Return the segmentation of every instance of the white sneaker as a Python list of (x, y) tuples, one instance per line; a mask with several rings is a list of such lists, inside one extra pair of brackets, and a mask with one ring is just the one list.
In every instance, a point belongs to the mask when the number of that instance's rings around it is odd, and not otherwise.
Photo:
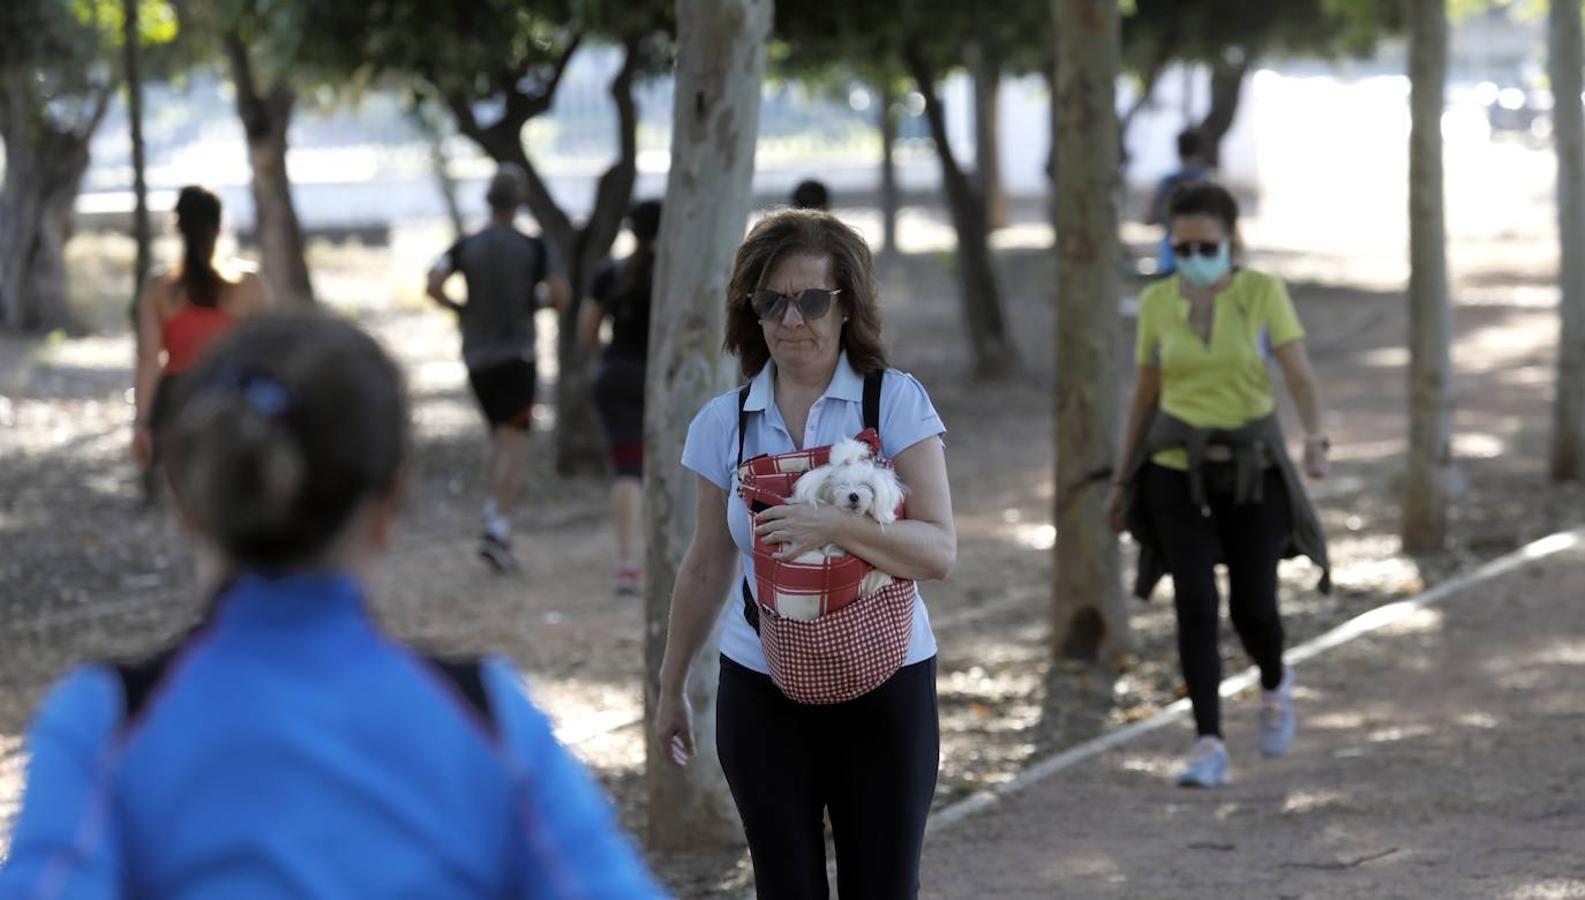
[(1266, 757), (1279, 757), (1286, 753), (1296, 735), (1297, 721), (1292, 698), (1294, 675), (1292, 668), (1285, 668), (1282, 683), (1274, 690), (1261, 690), (1258, 730), (1260, 750)]
[(1230, 778), (1230, 765), (1229, 756), (1223, 741), (1218, 737), (1207, 735), (1198, 739), (1190, 756), (1177, 778), (1178, 786), (1208, 788), (1226, 785)]

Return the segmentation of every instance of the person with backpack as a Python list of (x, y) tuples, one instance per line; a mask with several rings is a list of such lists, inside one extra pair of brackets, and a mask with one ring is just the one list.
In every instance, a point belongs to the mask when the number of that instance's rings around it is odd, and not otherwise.
[(160, 433), (176, 506), (199, 538), (213, 544), (225, 563), (225, 580), (195, 628), (171, 648), (142, 658), (80, 666), (52, 690), (31, 725), (27, 789), (0, 879), (0, 898), (280, 898), (649, 898), (662, 896), (593, 780), (553, 736), (549, 722), (521, 693), (521, 675), (501, 658), (435, 657), (409, 648), (381, 631), (371, 609), (396, 532), (408, 457), (408, 408), (397, 367), (372, 339), (351, 325), (325, 316), (266, 317), (239, 326), (181, 383), (176, 411)]
[[(652, 288), (656, 261), (655, 248), (661, 217), (661, 202), (652, 200), (634, 204), (626, 220), (637, 245), (630, 255), (619, 261), (609, 261), (598, 268), (592, 279), (589, 298), (579, 311), (579, 338), (586, 352), (601, 354), (595, 381), (595, 399), (608, 439), (615, 478), (610, 496), (616, 541), (615, 590), (620, 594), (637, 594), (642, 588), (643, 567), (640, 563), (643, 505), (644, 406)], [(600, 328), (609, 321), (611, 339), (601, 348)]]
[[(939, 757), (935, 638), (916, 581), (946, 578), (955, 563), (957, 546), (939, 417), (921, 383), (887, 365), (871, 251), (857, 232), (827, 212), (782, 209), (757, 222), (736, 253), (727, 293), (725, 350), (736, 355), (748, 384), (708, 402), (690, 425), (681, 463), (698, 475), (695, 532), (676, 577), (655, 722), (656, 738), (682, 766), (695, 753), (693, 712), (684, 691), (695, 657), (720, 622), (721, 634), (715, 733), (719, 757), (745, 829), (759, 898), (827, 898), (824, 816), (830, 814), (840, 896), (884, 900), (916, 896), (925, 824), (933, 797)], [(794, 473), (822, 463), (834, 443), (858, 435), (907, 485), (906, 515), (889, 525), (833, 507), (782, 503)], [(829, 612), (809, 622), (777, 614), (778, 573), (807, 552), (833, 544), (893, 578), (890, 587), (856, 597), (849, 583), (820, 586)], [(799, 574), (820, 578), (818, 565)]]
[[(486, 196), (491, 212), (487, 227), (458, 241), (441, 256), (428, 275), (427, 294), (439, 304), (457, 314), (462, 338), (462, 353), (472, 390), (489, 427), (490, 445), (488, 493), (483, 505), (479, 554), (496, 572), (516, 571), (520, 564), (511, 547), (511, 520), (525, 465), (525, 442), (530, 429), (537, 382), (535, 317), (542, 291), (559, 311), (566, 306), (571, 292), (550, 243), (519, 231), (513, 222), (525, 190), (523, 172), (512, 165), (503, 166), (491, 180)], [(447, 294), (445, 284), (450, 275), (461, 272), (467, 287), (466, 301), (456, 301)]]

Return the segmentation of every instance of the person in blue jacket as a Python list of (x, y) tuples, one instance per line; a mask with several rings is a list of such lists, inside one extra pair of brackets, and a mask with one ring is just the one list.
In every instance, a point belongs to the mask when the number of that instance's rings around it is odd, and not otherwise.
[(227, 560), (228, 578), (196, 628), (172, 649), (138, 660), (82, 666), (53, 689), (31, 727), (27, 790), (0, 880), (0, 898), (521, 898), (649, 898), (662, 896), (590, 775), (555, 741), (548, 720), (520, 693), (521, 676), (502, 660), (427, 657), (381, 633), (368, 607), (396, 529), (407, 444), (407, 405), (396, 366), (374, 341), (354, 326), (325, 317), (301, 316), (252, 320), (224, 338), (184, 385), (162, 439), (177, 505), (186, 521)]

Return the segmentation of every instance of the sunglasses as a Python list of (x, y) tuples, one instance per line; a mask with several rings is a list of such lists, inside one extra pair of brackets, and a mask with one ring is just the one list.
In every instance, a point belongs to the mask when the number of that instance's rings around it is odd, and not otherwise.
[(829, 311), (833, 299), (840, 293), (840, 289), (806, 289), (794, 295), (784, 294), (775, 290), (762, 288), (754, 291), (748, 297), (752, 310), (760, 321), (782, 321), (789, 305), (795, 306), (804, 322), (821, 318)]
[(1171, 248), (1174, 255), (1181, 258), (1193, 255), (1209, 258), (1217, 256), (1221, 250), (1222, 242), (1199, 241), (1186, 241), (1171, 244)]

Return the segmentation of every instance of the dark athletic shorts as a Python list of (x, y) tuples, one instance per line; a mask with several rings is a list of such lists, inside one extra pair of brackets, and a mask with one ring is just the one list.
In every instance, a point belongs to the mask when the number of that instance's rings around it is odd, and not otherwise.
[(469, 381), (481, 410), (491, 427), (510, 426), (526, 430), (530, 427), (533, 402), (535, 394), (537, 373), (534, 362), (518, 359), (469, 370)]
[(595, 401), (607, 434), (614, 469), (619, 476), (641, 478), (643, 473), (645, 360), (609, 355), (601, 363), (595, 382)]

